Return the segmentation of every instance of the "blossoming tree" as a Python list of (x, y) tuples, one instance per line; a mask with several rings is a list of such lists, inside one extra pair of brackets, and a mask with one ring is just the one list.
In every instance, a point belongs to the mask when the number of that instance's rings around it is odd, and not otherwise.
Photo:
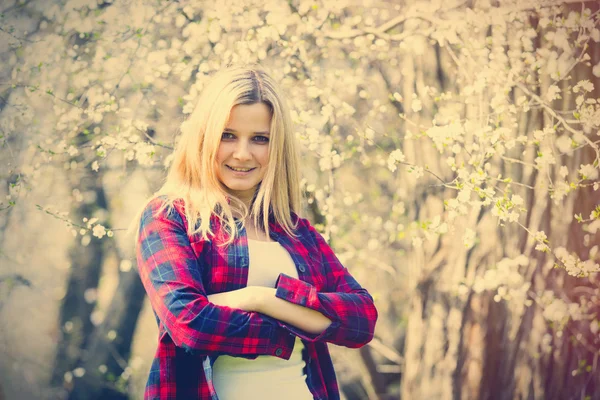
[[(439, 1), (413, 2), (235, 1), (207, 4), (189, 1), (133, 1), (57, 0), (41, 3), (21, 1), (5, 6), (0, 23), (7, 45), (2, 51), (2, 94), (0, 156), (5, 163), (0, 232), (8, 266), (1, 285), (13, 287), (36, 276), (36, 268), (26, 273), (20, 267), (29, 260), (28, 248), (11, 241), (8, 232), (33, 221), (31, 212), (61, 226), (70, 245), (63, 292), (57, 305), (57, 354), (43, 361), (40, 375), (65, 395), (99, 397), (126, 391), (130, 375), (146, 376), (146, 366), (129, 357), (142, 294), (131, 260), (131, 240), (122, 233), (137, 202), (158, 188), (180, 127), (211, 73), (230, 63), (257, 62), (265, 66), (287, 91), (304, 157), (306, 213), (330, 239), (341, 259), (375, 296), (380, 315), (375, 340), (359, 353), (336, 353), (343, 381), (359, 380), (362, 393), (345, 389), (349, 398), (381, 398), (401, 392), (403, 398), (598, 398), (599, 298), (600, 197), (599, 12), (596, 2)], [(118, 265), (118, 286), (104, 289), (100, 278), (109, 265)], [(344, 361), (360, 356), (360, 368), (347, 367)], [(102, 303), (98, 298), (107, 290), (115, 295)], [(14, 308), (4, 295), (0, 302)]]

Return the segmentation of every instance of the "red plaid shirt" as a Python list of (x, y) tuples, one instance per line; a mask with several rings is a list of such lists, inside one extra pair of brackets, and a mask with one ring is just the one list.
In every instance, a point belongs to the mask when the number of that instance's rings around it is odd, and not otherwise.
[(339, 391), (333, 366), (326, 342), (353, 348), (361, 347), (372, 339), (378, 314), (371, 296), (357, 282), (341, 264), (322, 236), (306, 220), (293, 215), (298, 222), (297, 239), (290, 238), (275, 222), (270, 222), (271, 238), (281, 244), (289, 253), (297, 268), (299, 280), (280, 273), (276, 286), (276, 297), (319, 311), (333, 322), (322, 334), (311, 334), (263, 314), (212, 304), (207, 299), (207, 295), (243, 288), (247, 285), (249, 254), (245, 229), (230, 246), (219, 246), (226, 234), (215, 216), (211, 220), (211, 228), (216, 235), (209, 240), (203, 240), (199, 235), (187, 236), (187, 224), (181, 202), (175, 202), (174, 209), (155, 215), (163, 200), (159, 198), (151, 201), (143, 212), (137, 246), (138, 271), (154, 311), (159, 328), (159, 343), (151, 368), (145, 391), (145, 399), (218, 399), (212, 381), (212, 365), (220, 354), (250, 358), (265, 354), (289, 360), (296, 335), (302, 339), (307, 351), (305, 356), (308, 387), (315, 399), (339, 399)]

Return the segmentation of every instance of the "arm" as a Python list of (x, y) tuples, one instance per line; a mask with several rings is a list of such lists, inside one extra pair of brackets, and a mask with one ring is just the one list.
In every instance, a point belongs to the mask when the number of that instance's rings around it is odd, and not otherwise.
[(276, 289), (267, 287), (257, 286), (249, 286), (242, 289), (207, 296), (210, 301), (215, 304), (237, 308), (240, 308), (247, 311), (255, 311), (269, 316), (278, 320), (292, 325), (297, 328), (312, 334), (320, 334), (331, 325), (331, 320), (318, 311), (292, 303), (276, 297)]
[(375, 325), (378, 315), (371, 295), (363, 288), (357, 282), (340, 262), (322, 236), (310, 224), (307, 220), (301, 218), (300, 223), (306, 226), (308, 233), (316, 248), (308, 250), (321, 255), (321, 261), (322, 273), (326, 275), (328, 292), (317, 292), (316, 287), (306, 282), (281, 274), (277, 280), (276, 289), (276, 297), (285, 301), (317, 311), (331, 320), (331, 324), (320, 334), (310, 334), (280, 322), (280, 325), (308, 341), (325, 341), (348, 347), (357, 348), (363, 346), (373, 338)]
[[(208, 301), (201, 277), (203, 265), (199, 264), (189, 241), (181, 215), (175, 209), (169, 212), (165, 210), (158, 215), (153, 215), (163, 201), (155, 199), (143, 211), (136, 249), (139, 273), (153, 309), (157, 316), (176, 346), (181, 347), (190, 352), (205, 354), (214, 352), (240, 356), (274, 355), (281, 358), (289, 358), (293, 344), (293, 337), (266, 317), (258, 313), (213, 304)], [(205, 244), (201, 242), (199, 254)]]

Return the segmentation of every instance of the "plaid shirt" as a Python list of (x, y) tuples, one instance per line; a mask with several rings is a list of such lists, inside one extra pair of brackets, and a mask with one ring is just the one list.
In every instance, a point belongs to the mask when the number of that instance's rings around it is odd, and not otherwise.
[(181, 202), (176, 201), (172, 210), (155, 215), (162, 202), (161, 197), (151, 201), (142, 214), (137, 246), (138, 271), (154, 311), (159, 328), (159, 343), (151, 368), (145, 391), (145, 399), (218, 399), (212, 381), (212, 366), (217, 357), (222, 354), (253, 359), (260, 355), (269, 355), (285, 359), (290, 358), (296, 335), (302, 339), (307, 351), (305, 356), (308, 387), (315, 399), (339, 399), (339, 390), (327, 342), (353, 348), (361, 347), (372, 339), (378, 314), (371, 297), (344, 268), (322, 236), (306, 220), (293, 215), (293, 219), (298, 221), (297, 239), (290, 238), (274, 221), (270, 222), (271, 238), (281, 244), (289, 253), (297, 268), (299, 280), (280, 273), (276, 286), (276, 297), (319, 311), (333, 322), (320, 334), (311, 334), (263, 314), (213, 304), (207, 300), (207, 295), (239, 289), (247, 285), (249, 258), (246, 232), (243, 228), (230, 246), (218, 246), (225, 239), (225, 232), (215, 216), (211, 217), (211, 228), (216, 235), (205, 241), (199, 235), (187, 236), (187, 223)]

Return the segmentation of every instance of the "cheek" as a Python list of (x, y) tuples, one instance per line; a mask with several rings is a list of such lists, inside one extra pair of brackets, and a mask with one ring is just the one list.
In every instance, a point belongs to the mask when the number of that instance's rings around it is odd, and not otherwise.
[(226, 156), (226, 146), (225, 146), (222, 144), (221, 144), (218, 149), (216, 155), (215, 160), (217, 164), (219, 164), (225, 160)]
[(266, 147), (261, 153), (260, 161), (261, 165), (266, 166), (267, 166), (269, 159), (269, 151), (268, 146), (264, 146)]

